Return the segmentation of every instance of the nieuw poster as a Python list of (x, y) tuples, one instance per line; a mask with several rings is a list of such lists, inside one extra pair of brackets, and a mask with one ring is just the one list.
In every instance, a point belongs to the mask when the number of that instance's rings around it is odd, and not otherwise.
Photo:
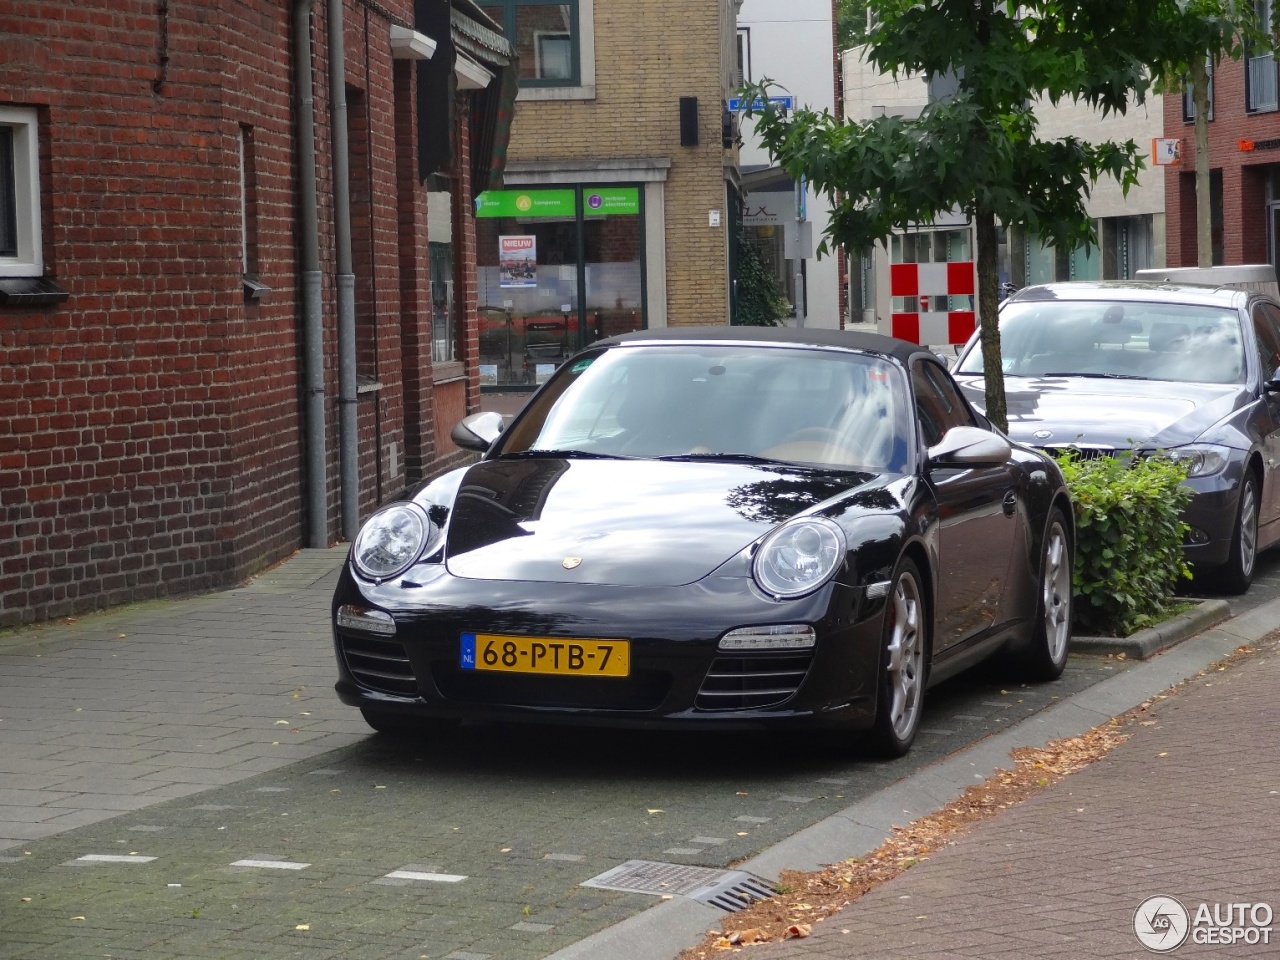
[(531, 235), (507, 235), (498, 237), (499, 246), (500, 288), (532, 288), (537, 286), (536, 236)]

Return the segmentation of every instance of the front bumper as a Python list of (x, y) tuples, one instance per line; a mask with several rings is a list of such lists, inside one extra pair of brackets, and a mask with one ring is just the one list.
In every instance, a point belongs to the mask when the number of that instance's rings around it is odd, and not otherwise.
[(1183, 519), (1191, 528), (1184, 545), (1184, 552), (1187, 562), (1201, 569), (1224, 565), (1228, 560), (1235, 529), (1244, 464), (1230, 463), (1225, 469), (1213, 475), (1188, 479), (1185, 484), (1193, 490), (1193, 496), (1183, 513)]
[[(808, 598), (776, 603), (757, 594), (742, 578), (712, 577), (687, 586), (652, 588), (472, 580), (453, 577), (440, 565), (421, 564), (412, 571), (413, 580), (375, 585), (355, 577), (347, 564), (335, 593), (332, 618), (339, 679), (335, 687), (343, 703), (409, 716), (558, 723), (605, 723), (616, 726), (709, 728), (783, 724), (866, 727), (873, 722), (884, 600), (866, 601), (863, 589), (832, 583)], [(625, 639), (630, 643), (631, 672), (627, 678), (514, 674), (462, 669), (460, 654), (462, 633), (485, 633), (554, 639), (592, 638)], [(812, 651), (718, 651), (718, 639), (733, 628), (778, 623), (813, 624), (818, 637)], [(379, 636), (336, 624), (336, 610), (345, 603), (389, 612), (397, 622), (395, 636)]]

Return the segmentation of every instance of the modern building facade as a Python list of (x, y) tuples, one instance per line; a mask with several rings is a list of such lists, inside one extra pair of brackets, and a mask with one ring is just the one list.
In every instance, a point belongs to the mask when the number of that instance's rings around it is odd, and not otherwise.
[[(1000, 279), (1019, 287), (1052, 281), (1132, 278), (1139, 269), (1165, 266), (1165, 178), (1161, 170), (1150, 165), (1152, 140), (1163, 136), (1164, 98), (1155, 95), (1123, 116), (1106, 117), (1082, 105), (1039, 103), (1036, 108), (1040, 137), (1052, 139), (1073, 135), (1089, 141), (1134, 139), (1148, 166), (1126, 196), (1114, 181), (1099, 181), (1085, 202), (1086, 210), (1095, 223), (1099, 244), (1070, 250), (1056, 249), (1017, 229), (1001, 230)], [(958, 211), (912, 230), (896, 234), (886, 243), (850, 258), (850, 297), (852, 313), (886, 333), (936, 345), (964, 342), (976, 324), (976, 239), (969, 219)], [(948, 84), (916, 76), (885, 77), (866, 62), (863, 47), (842, 52), (846, 117), (865, 120), (884, 115), (918, 117), (931, 101), (948, 94)]]
[[(775, 165), (754, 137), (749, 119), (744, 125), (741, 156), (744, 194), (743, 233), (773, 270), (794, 311), (793, 322), (799, 326), (837, 328), (843, 326), (842, 255), (837, 251), (818, 260), (814, 252), (831, 221), (828, 201), (806, 183), (797, 183)], [(743, 81), (773, 80), (778, 84), (777, 94), (792, 106), (842, 116), (843, 104), (837, 98), (838, 57), (835, 42), (835, 8), (833, 0), (795, 0), (787, 5), (767, 0), (744, 0), (738, 18), (738, 62)]]
[(649, 327), (728, 323), (731, 315), (731, 249), (740, 189), (735, 138), (726, 129), (726, 105), (735, 83), (736, 1), (681, 3), (674, 0), (637, 0), (626, 4), (589, 0), (545, 4), (516, 0), (480, 0), (484, 9), (513, 39), (520, 66), (520, 87), (502, 189), (492, 190), (479, 199), (476, 234), (481, 381), (487, 388), (524, 390), (546, 378), (562, 358), (599, 337)]
[(447, 430), (479, 402), (473, 199), (500, 167), (503, 103), (515, 95), (509, 44), (471, 0), (291, 0), (215, 0), (200, 4), (132, 4), (79, 0), (8, 7), (0, 23), (0, 627), (238, 581), (296, 550), (347, 537), (382, 499), (461, 460)]
[[(1210, 85), (1209, 146), (1212, 261), (1213, 265), (1280, 263), (1280, 99), (1275, 56), (1246, 54), (1240, 61), (1226, 60), (1215, 65)], [(1163, 136), (1180, 141), (1180, 163), (1165, 168), (1170, 266), (1197, 266), (1198, 260), (1196, 213), (1194, 107), (1190, 95), (1165, 98)], [(1271, 22), (1270, 1), (1257, 4), (1263, 22)]]

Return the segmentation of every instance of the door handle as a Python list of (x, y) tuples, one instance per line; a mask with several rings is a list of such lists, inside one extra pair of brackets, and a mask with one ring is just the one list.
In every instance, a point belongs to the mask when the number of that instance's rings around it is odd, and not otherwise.
[(1013, 490), (1009, 490), (1004, 496), (1002, 503), (1003, 513), (1007, 516), (1012, 517), (1016, 510), (1017, 504), (1017, 493)]

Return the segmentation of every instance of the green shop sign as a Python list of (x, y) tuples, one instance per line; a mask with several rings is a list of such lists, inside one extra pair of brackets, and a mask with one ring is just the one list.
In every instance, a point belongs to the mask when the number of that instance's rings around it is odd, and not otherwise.
[(527, 191), (513, 190), (486, 191), (477, 198), (477, 218), (506, 218), (527, 219), (543, 217), (573, 218), (576, 214), (575, 192), (572, 188), (552, 190), (531, 190)]
[[(476, 201), (476, 216), (480, 218), (510, 218), (522, 220), (541, 218), (571, 218), (576, 216), (576, 189), (552, 189), (548, 190), (496, 190), (483, 192)], [(634, 215), (639, 213), (639, 189), (634, 187), (584, 187), (583, 192), (583, 207), (585, 216)]]
[(635, 215), (639, 213), (639, 189), (635, 187), (583, 187), (584, 203), (584, 215), (589, 217), (604, 215)]

